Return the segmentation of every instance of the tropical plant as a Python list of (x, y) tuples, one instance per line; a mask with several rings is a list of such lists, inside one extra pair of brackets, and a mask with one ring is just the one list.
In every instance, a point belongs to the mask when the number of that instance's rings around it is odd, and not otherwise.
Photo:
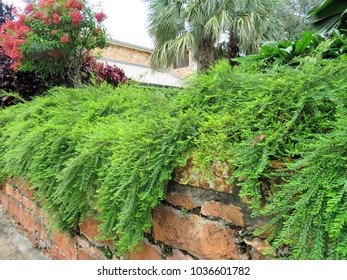
[(251, 0), (243, 1), (224, 0), (220, 1), (202, 0), (182, 0), (178, 1), (150, 0), (143, 0), (149, 3), (149, 21), (148, 30), (154, 41), (155, 46), (152, 58), (152, 63), (155, 68), (162, 67), (170, 67), (177, 57), (181, 61), (191, 50), (199, 66), (203, 69), (207, 69), (213, 62), (219, 48), (222, 44), (222, 36), (227, 37), (226, 43), (224, 43), (228, 58), (239, 56), (240, 52), (247, 53), (252, 53), (257, 52), (260, 43), (271, 38), (273, 39), (280, 29), (277, 12), (283, 1), (260, 0), (252, 1)]
[(316, 32), (323, 35), (326, 34), (330, 34), (334, 29), (338, 29), (342, 32), (346, 32), (347, 26), (347, 2), (344, 0), (325, 0), (323, 3), (314, 9), (308, 15), (314, 19), (314, 25)]
[(260, 67), (276, 67), (281, 64), (289, 64), (296, 67), (300, 62), (300, 58), (306, 57), (311, 59), (322, 58), (326, 59), (337, 58), (342, 55), (347, 53), (347, 39), (345, 35), (340, 33), (338, 30), (333, 30), (332, 37), (327, 39), (318, 34), (311, 32), (302, 33), (299, 39), (291, 41), (287, 40), (282, 42), (276, 42), (272, 41), (264, 43), (261, 48), (261, 53), (256, 55), (251, 55), (234, 59), (236, 61), (245, 64), (254, 64), (256, 61)]
[(101, 22), (107, 17), (104, 13), (100, 12), (96, 13), (88, 6), (87, 1), (71, 0), (60, 0), (56, 1), (48, 0), (40, 0), (38, 1), (29, 1), (22, 14), (17, 14), (17, 20), (12, 21), (8, 20), (2, 27), (2, 31), (0, 35), (0, 42), (4, 49), (5, 53), (10, 56), (15, 60), (14, 69), (19, 68), (23, 71), (33, 71), (40, 75), (47, 77), (51, 76), (66, 77), (72, 85), (80, 84), (80, 70), (83, 59), (89, 51), (97, 47), (103, 48), (106, 43), (106, 32)]
[(6, 22), (6, 19), (8, 19), (12, 20), (13, 18), (13, 12), (12, 14), (13, 5), (4, 4), (2, 0), (0, 0), (0, 26)]

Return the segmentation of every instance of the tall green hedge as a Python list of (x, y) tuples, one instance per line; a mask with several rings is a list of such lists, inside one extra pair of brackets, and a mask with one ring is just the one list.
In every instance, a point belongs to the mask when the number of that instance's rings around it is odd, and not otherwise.
[[(54, 88), (46, 97), (38, 97), (34, 101), (0, 110), (0, 145), (2, 149), (0, 156), (0, 173), (3, 177), (12, 175), (30, 178), (39, 200), (43, 201), (55, 224), (64, 230), (74, 234), (89, 212), (99, 212), (101, 237), (113, 239), (118, 253), (123, 254), (132, 249), (143, 237), (143, 232), (151, 226), (151, 212), (165, 196), (166, 185), (175, 167), (184, 164), (187, 158), (193, 153), (196, 165), (205, 170), (207, 177), (210, 164), (216, 159), (228, 162), (234, 171), (230, 180), (239, 179), (239, 184), (242, 188), (241, 195), (248, 197), (254, 215), (270, 215), (275, 228), (272, 240), (273, 246), (290, 245), (292, 258), (305, 259), (342, 259), (347, 257), (347, 242), (344, 237), (347, 232), (346, 196), (347, 186), (346, 172), (347, 154), (346, 150), (347, 104), (346, 57), (334, 61), (304, 62), (297, 68), (282, 66), (275, 70), (261, 71), (255, 69), (238, 67), (231, 69), (225, 61), (217, 65), (207, 73), (199, 75), (181, 90), (146, 88), (127, 85), (114, 89), (105, 85), (97, 88), (85, 87), (78, 89)], [(289, 167), (275, 172), (271, 167), (271, 160), (285, 161)]]

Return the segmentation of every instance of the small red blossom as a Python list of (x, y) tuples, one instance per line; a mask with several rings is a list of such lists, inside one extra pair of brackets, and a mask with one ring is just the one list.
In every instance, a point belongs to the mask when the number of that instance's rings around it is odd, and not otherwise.
[(69, 13), (72, 19), (72, 24), (73, 26), (77, 26), (81, 21), (83, 17), (83, 16), (80, 11), (75, 11), (77, 12), (71, 12)]
[(13, 71), (17, 72), (20, 65), (19, 62), (14, 62), (10, 67)]
[(25, 12), (27, 14), (31, 14), (29, 13), (33, 12), (33, 4), (31, 3), (29, 4), (25, 7), (24, 13)]
[(50, 22), (50, 17), (49, 16), (45, 16), (44, 15), (43, 20), (46, 24), (50, 24), (51, 20)]
[(61, 38), (61, 40), (60, 41), (64, 43), (68, 43), (69, 41), (69, 37), (67, 33), (65, 33)]
[(55, 35), (59, 32), (56, 30), (52, 30), (51, 33), (53, 35)]
[(1, 45), (5, 54), (9, 56), (16, 62), (20, 62), (22, 56), (20, 50), (20, 46), (26, 43), (27, 34), (30, 30), (30, 28), (24, 24), (22, 16), (16, 21), (11, 21), (7, 18), (5, 22), (0, 29), (0, 39)]
[(35, 18), (33, 19), (38, 19), (42, 18), (43, 14), (39, 11), (35, 12), (35, 13), (33, 17)]
[(101, 27), (97, 27), (93, 33), (93, 35), (98, 36), (100, 36), (101, 31), (102, 31)]
[(53, 22), (54, 24), (58, 24), (60, 21), (60, 17), (57, 13), (53, 13)]
[(97, 22), (101, 23), (103, 21), (107, 18), (106, 14), (102, 13), (104, 12), (100, 12), (96, 14), (95, 13), (95, 18), (97, 21)]
[(76, 9), (80, 11), (83, 9), (83, 5), (82, 2), (81, 2), (77, 0), (69, 0), (67, 4), (65, 4), (65, 7), (71, 9)]

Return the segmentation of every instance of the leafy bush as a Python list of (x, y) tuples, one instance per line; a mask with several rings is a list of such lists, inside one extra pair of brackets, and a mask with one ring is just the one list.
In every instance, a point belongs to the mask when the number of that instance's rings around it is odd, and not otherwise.
[[(329, 61), (320, 60), (317, 64), (313, 61), (302, 60), (297, 68), (284, 66), (277, 69), (261, 72), (247, 67), (248, 74), (241, 66), (232, 70), (222, 64), (206, 75), (200, 75), (189, 89), (191, 106), (204, 111), (203, 117), (200, 117), (199, 134), (195, 139), (195, 159), (197, 165), (208, 167), (216, 159), (228, 161), (233, 170), (232, 181), (236, 179), (241, 187), (241, 195), (249, 200), (254, 215), (263, 214), (273, 218), (270, 225), (275, 226), (273, 245), (277, 248), (284, 244), (289, 245), (291, 249), (291, 258), (304, 259), (347, 259), (346, 242), (347, 226), (346, 214), (347, 152), (346, 147), (347, 135), (346, 130), (347, 102), (346, 57), (342, 55), (341, 59)], [(277, 161), (283, 162), (287, 167), (275, 170), (272, 164)]]
[(299, 40), (279, 42), (267, 42), (262, 45), (260, 54), (233, 59), (236, 61), (245, 64), (249, 64), (253, 65), (255, 62), (264, 67), (276, 67), (282, 64), (287, 64), (297, 66), (300, 58), (306, 57), (311, 58), (335, 59), (342, 55), (347, 53), (347, 39), (345, 34), (341, 34), (339, 30), (333, 30), (331, 38), (327, 39), (319, 35), (312, 32), (304, 32)]
[(126, 252), (135, 246), (143, 237), (143, 231), (151, 227), (151, 211), (165, 195), (165, 188), (174, 167), (185, 159), (189, 145), (186, 141), (187, 136), (192, 134), (190, 122), (194, 122), (194, 112), (183, 114), (172, 105), (166, 96), (170, 91), (123, 86), (115, 90), (110, 86), (103, 84), (100, 88), (86, 87), (77, 90), (64, 88), (53, 88), (48, 97), (38, 97), (32, 102), (10, 107), (0, 111), (0, 139), (3, 150), (0, 162), (2, 175), (11, 174), (30, 178), (36, 190), (37, 199), (44, 202), (44, 207), (52, 216), (52, 221), (62, 229), (71, 233), (78, 231), (78, 226), (88, 213), (99, 209), (102, 223), (101, 228), (102, 236), (114, 240), (118, 253)]
[(4, 49), (5, 53), (16, 61), (12, 66), (15, 70), (19, 69), (25, 71), (34, 72), (44, 77), (49, 77), (54, 76), (61, 79), (66, 78), (74, 85), (78, 85), (81, 81), (80, 72), (81, 64), (87, 53), (97, 47), (102, 48), (106, 45), (106, 32), (102, 24), (107, 15), (101, 12), (95, 13), (86, 1), (72, 0), (60, 0), (56, 1), (48, 0), (38, 0), (40, 1), (29, 2), (25, 8), (23, 14), (18, 14), (15, 20), (6, 20), (6, 23), (2, 25), (0, 35), (0, 43)]
[(119, 85), (120, 83), (123, 84), (130, 81), (130, 80), (124, 73), (123, 69), (119, 68), (115, 65), (111, 66), (106, 63), (96, 61), (95, 57), (87, 55), (82, 64), (81, 69), (82, 82), (86, 84), (90, 83), (94, 80), (98, 85), (105, 81), (115, 87)]
[[(254, 214), (270, 215), (273, 219), (270, 225), (275, 227), (272, 241), (274, 246), (290, 245), (292, 258), (305, 259), (342, 259), (347, 257), (345, 236), (347, 232), (346, 217), (346, 117), (347, 109), (346, 56), (334, 61), (322, 60), (318, 63), (304, 60), (296, 67), (280, 66), (276, 71), (272, 70), (261, 72), (245, 67), (230, 68), (227, 62), (220, 63), (206, 74), (201, 74), (186, 87), (178, 92), (167, 89), (142, 88), (125, 85), (114, 90), (103, 83), (100, 88), (84, 87), (77, 89), (54, 88), (47, 97), (36, 98), (32, 103), (27, 103), (0, 110), (0, 144), (4, 151), (0, 155), (0, 172), (4, 178), (8, 174), (30, 178), (39, 200), (44, 202), (44, 207), (52, 216), (52, 220), (61, 228), (72, 233), (78, 232), (78, 226), (89, 212), (99, 211), (101, 237), (113, 239), (118, 253), (127, 253), (143, 238), (143, 232), (151, 226), (151, 210), (164, 198), (166, 185), (175, 166), (184, 165), (186, 158), (193, 154), (197, 166), (207, 169), (215, 159), (228, 162), (233, 170), (232, 180), (237, 179), (241, 189), (241, 195), (249, 200)], [(275, 160), (283, 162), (287, 167), (275, 170), (272, 165)]]
[[(2, 98), (0, 103), (0, 107), (12, 105), (22, 99), (27, 100), (31, 100), (33, 97), (44, 94), (48, 89), (58, 85), (61, 86), (71, 86), (68, 80), (64, 77), (61, 78), (57, 77), (44, 78), (33, 72), (15, 71), (11, 68), (14, 62), (12, 58), (6, 55), (0, 49), (0, 90), (4, 92), (1, 94)], [(81, 68), (81, 76), (83, 84), (88, 84), (99, 85), (106, 81), (114, 87), (128, 82), (131, 80), (125, 76), (124, 71), (116, 66), (112, 66), (99, 62), (92, 56), (88, 56), (83, 61)]]

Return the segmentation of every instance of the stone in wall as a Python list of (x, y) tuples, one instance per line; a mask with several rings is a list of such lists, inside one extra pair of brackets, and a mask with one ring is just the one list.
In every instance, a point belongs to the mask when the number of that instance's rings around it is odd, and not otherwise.
[(178, 208), (211, 217), (217, 218), (236, 226), (242, 227), (252, 225), (256, 223), (258, 219), (251, 218), (251, 212), (247, 205), (240, 199), (239, 195), (240, 187), (235, 186), (232, 194), (228, 193), (219, 192), (212, 190), (208, 190), (197, 187), (182, 185), (175, 182), (170, 182), (167, 191), (165, 201), (177, 208)]
[(244, 218), (244, 214), (241, 208), (233, 205), (227, 205), (220, 202), (212, 201), (207, 201), (209, 202), (205, 202), (201, 209), (201, 214), (205, 215), (210, 216), (218, 217), (226, 221), (235, 225), (236, 226), (244, 227), (245, 225)]
[(212, 171), (212, 178), (206, 178), (200, 170), (194, 166), (192, 157), (187, 160), (187, 165), (176, 168), (174, 172), (174, 181), (175, 181), (181, 184), (193, 186), (202, 188), (206, 189), (210, 189), (221, 192), (232, 193), (235, 186), (235, 183), (229, 183), (228, 180), (231, 175), (231, 169), (227, 164), (220, 161), (216, 161), (211, 165)]
[(153, 229), (155, 239), (176, 248), (184, 250), (193, 255), (201, 259), (213, 260), (228, 259), (239, 260), (238, 250), (236, 245), (233, 241), (236, 235), (235, 230), (227, 227), (220, 223), (211, 221), (194, 214), (185, 214), (178, 210), (167, 206), (160, 206), (155, 209), (153, 216)]

